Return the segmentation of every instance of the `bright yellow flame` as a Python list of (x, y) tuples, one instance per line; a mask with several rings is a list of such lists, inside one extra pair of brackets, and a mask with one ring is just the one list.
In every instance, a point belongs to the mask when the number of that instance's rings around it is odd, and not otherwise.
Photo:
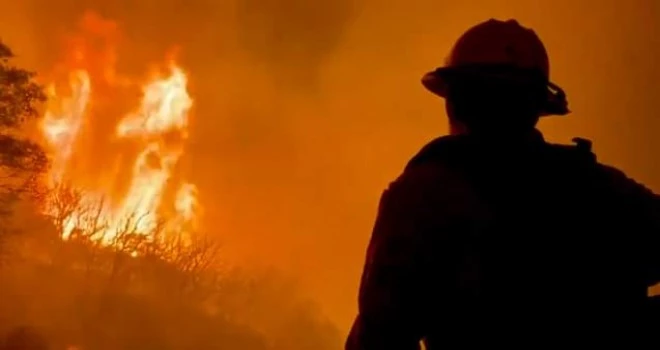
[(192, 101), (187, 91), (187, 79), (183, 71), (175, 65), (171, 65), (171, 74), (168, 78), (156, 80), (146, 85), (143, 90), (142, 104), (138, 112), (127, 116), (117, 127), (117, 135), (122, 136), (140, 136), (145, 137), (158, 136), (171, 131), (185, 131), (188, 125), (187, 115), (192, 105)]
[(169, 147), (163, 140), (164, 135), (174, 132), (182, 139), (187, 136), (185, 132), (188, 125), (188, 113), (192, 105), (192, 101), (186, 89), (187, 79), (183, 71), (176, 66), (172, 66), (170, 76), (164, 79), (158, 79), (146, 85), (143, 90), (142, 104), (137, 112), (129, 115), (121, 121), (117, 128), (117, 136), (122, 137), (141, 137), (145, 143), (145, 147), (138, 157), (133, 167), (133, 175), (131, 184), (122, 204), (119, 216), (125, 218), (132, 215), (141, 220), (137, 223), (139, 232), (148, 232), (155, 229), (159, 222), (157, 213), (167, 184), (182, 153), (182, 149), (178, 147)]
[(43, 119), (43, 128), (46, 138), (52, 146), (57, 151), (53, 156), (53, 169), (51, 173), (51, 182), (56, 183), (62, 181), (62, 177), (64, 173), (66, 164), (68, 163), (74, 150), (73, 148), (83, 122), (89, 101), (91, 91), (90, 86), (90, 78), (86, 71), (73, 71), (69, 78), (69, 86), (71, 90), (71, 95), (66, 97), (61, 98), (57, 94), (54, 84), (49, 85), (47, 91), (50, 103)]

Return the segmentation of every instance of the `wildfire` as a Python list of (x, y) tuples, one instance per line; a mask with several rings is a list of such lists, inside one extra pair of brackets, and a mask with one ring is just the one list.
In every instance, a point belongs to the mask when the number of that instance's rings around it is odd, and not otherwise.
[[(189, 113), (193, 103), (187, 88), (188, 79), (183, 69), (173, 61), (141, 86), (140, 99), (125, 111), (120, 109), (131, 100), (129, 91), (137, 87), (126, 78), (119, 79), (113, 67), (102, 67), (96, 70), (86, 68), (84, 63), (101, 61), (90, 57), (90, 51), (79, 39), (71, 52), (76, 68), (69, 71), (67, 84), (58, 86), (54, 81), (48, 88), (49, 102), (43, 120), (41, 130), (51, 155), (52, 168), (48, 176), (49, 185), (54, 189), (68, 188), (78, 195), (68, 197), (69, 204), (54, 192), (53, 199), (46, 206), (47, 213), (57, 218), (64, 239), (77, 232), (96, 235), (107, 245), (121, 233), (137, 234), (153, 239), (159, 234), (165, 233), (183, 237), (196, 228), (197, 204), (197, 191), (195, 186), (182, 180), (178, 168), (188, 134)], [(95, 28), (103, 27), (100, 19), (87, 17), (83, 22)], [(105, 28), (115, 28), (106, 24)]]

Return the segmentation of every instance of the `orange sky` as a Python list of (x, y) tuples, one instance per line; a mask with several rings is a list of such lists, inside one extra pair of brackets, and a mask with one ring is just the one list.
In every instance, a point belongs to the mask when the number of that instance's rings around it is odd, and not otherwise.
[(348, 328), (355, 309), (355, 296), (364, 253), (380, 192), (399, 172), (410, 156), (429, 139), (446, 131), (442, 102), (423, 90), (418, 81), (424, 72), (442, 64), (454, 40), (470, 25), (489, 18), (517, 18), (522, 24), (533, 27), (545, 42), (552, 60), (551, 78), (566, 90), (573, 115), (544, 122), (541, 127), (550, 140), (565, 141), (576, 135), (591, 138), (602, 161), (619, 166), (656, 190), (660, 190), (660, 170), (653, 151), (660, 148), (660, 138), (654, 137), (660, 121), (656, 106), (660, 99), (660, 3), (653, 0), (605, 1), (573, 0), (450, 1), (430, 0), (318, 0), (146, 1), (128, 1), (0, 0), (0, 37), (14, 49), (24, 64), (41, 71), (51, 68), (59, 49), (58, 36), (72, 29), (84, 10), (92, 10), (117, 21), (125, 37), (119, 48), (119, 67), (128, 72), (141, 72), (148, 63), (160, 60), (173, 43), (181, 47), (183, 67), (189, 71), (195, 103), (190, 147), (185, 161), (191, 178), (198, 185), (207, 216), (206, 229), (224, 242), (226, 254), (245, 263), (278, 267), (299, 278), (303, 287), (344, 331)]

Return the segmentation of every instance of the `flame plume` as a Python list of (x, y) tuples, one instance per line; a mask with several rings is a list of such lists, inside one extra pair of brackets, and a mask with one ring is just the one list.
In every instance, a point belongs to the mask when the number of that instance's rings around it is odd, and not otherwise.
[[(67, 84), (63, 87), (53, 83), (48, 86), (49, 101), (41, 126), (42, 134), (51, 157), (52, 167), (47, 180), (53, 190), (53, 200), (46, 204), (47, 213), (58, 219), (62, 237), (66, 239), (76, 232), (94, 231), (87, 234), (98, 234), (102, 243), (111, 244), (116, 236), (125, 231), (154, 240), (157, 231), (183, 238), (196, 229), (197, 207), (197, 188), (181, 179), (178, 169), (188, 135), (189, 116), (193, 101), (187, 89), (188, 79), (183, 69), (173, 61), (169, 62), (164, 70), (141, 86), (141, 97), (134, 107), (125, 112), (112, 113), (129, 100), (121, 91), (136, 88), (131, 79), (119, 77), (112, 66), (114, 59), (103, 61), (93, 57), (83, 40), (77, 40), (72, 50), (73, 68), (69, 71)], [(79, 195), (72, 208), (62, 210), (62, 197), (55, 194), (58, 188), (72, 189)], [(95, 28), (115, 29), (96, 17), (88, 17), (82, 22)], [(99, 69), (87, 68), (87, 62), (105, 62), (106, 66)], [(113, 50), (104, 52), (114, 58)]]

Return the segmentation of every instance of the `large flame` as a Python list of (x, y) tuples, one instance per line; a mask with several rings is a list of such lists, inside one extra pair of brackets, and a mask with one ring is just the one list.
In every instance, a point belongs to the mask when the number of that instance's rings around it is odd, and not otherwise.
[[(195, 229), (197, 203), (195, 186), (180, 179), (177, 166), (184, 152), (192, 100), (187, 89), (187, 75), (173, 60), (141, 86), (141, 97), (133, 107), (124, 112), (115, 112), (117, 105), (125, 105), (132, 95), (121, 92), (135, 88), (124, 79), (118, 79), (114, 67), (88, 68), (89, 62), (97, 63), (101, 61), (90, 56), (90, 50), (79, 39), (71, 50), (75, 68), (70, 69), (68, 83), (63, 86), (52, 83), (48, 87), (49, 101), (42, 123), (43, 135), (51, 155), (52, 167), (48, 177), (49, 184), (53, 189), (64, 188), (75, 190), (80, 196), (69, 210), (63, 210), (61, 200), (46, 204), (48, 213), (59, 217), (62, 238), (68, 238), (75, 232), (95, 231), (87, 233), (99, 235), (102, 242), (109, 244), (121, 233), (139, 234), (152, 238), (158, 233), (166, 232), (181, 237)], [(99, 18), (89, 17), (83, 22), (96, 28), (101, 27)], [(108, 60), (105, 65), (112, 65), (115, 60)]]

